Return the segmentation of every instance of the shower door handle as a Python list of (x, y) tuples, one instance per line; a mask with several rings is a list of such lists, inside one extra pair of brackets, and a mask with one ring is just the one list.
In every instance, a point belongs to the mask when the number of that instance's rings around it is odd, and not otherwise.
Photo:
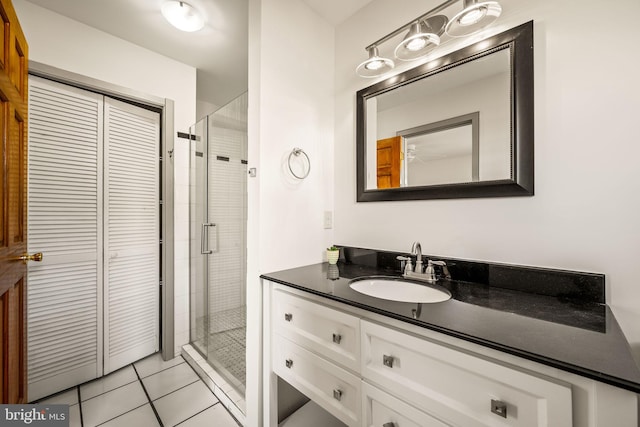
[[(201, 240), (201, 254), (211, 254), (218, 251), (218, 240), (217, 225), (214, 223), (202, 223)], [(216, 247), (215, 251), (210, 249), (209, 248), (209, 238), (207, 231), (207, 227), (215, 227), (216, 231)]]

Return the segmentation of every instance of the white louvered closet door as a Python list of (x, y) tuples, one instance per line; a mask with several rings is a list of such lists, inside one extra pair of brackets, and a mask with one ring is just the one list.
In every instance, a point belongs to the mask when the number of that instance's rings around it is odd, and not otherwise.
[(104, 374), (111, 372), (158, 350), (159, 343), (159, 137), (160, 114), (107, 98), (105, 102), (105, 259)]
[(29, 138), (28, 231), (29, 253), (44, 252), (42, 263), (28, 263), (27, 321), (28, 337), (28, 382), (30, 400), (34, 400), (100, 376), (102, 372), (102, 203), (102, 174), (103, 96), (29, 76)]

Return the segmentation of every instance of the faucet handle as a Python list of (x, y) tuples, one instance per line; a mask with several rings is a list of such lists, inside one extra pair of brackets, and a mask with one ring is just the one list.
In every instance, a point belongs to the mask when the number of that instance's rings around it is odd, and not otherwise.
[(437, 265), (442, 267), (442, 269), (443, 277), (447, 279), (451, 279), (451, 275), (447, 267), (447, 265), (445, 261), (435, 261), (429, 260), (429, 264), (432, 264)]

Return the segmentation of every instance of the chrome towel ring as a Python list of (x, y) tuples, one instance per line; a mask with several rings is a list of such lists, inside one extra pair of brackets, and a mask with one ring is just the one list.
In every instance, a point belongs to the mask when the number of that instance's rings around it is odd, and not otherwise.
[[(310, 171), (310, 160), (308, 155), (300, 148), (294, 148), (289, 155), (288, 160), (288, 166), (291, 173), (295, 178), (300, 179), (305, 179), (309, 175)], [(296, 156), (293, 158), (300, 157), (302, 154), (306, 160), (306, 171), (301, 175), (295, 173), (292, 167), (292, 160), (292, 156)]]

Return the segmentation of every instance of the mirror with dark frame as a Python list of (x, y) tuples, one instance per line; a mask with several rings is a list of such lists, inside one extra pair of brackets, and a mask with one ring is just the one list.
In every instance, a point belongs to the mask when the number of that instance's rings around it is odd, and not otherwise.
[(529, 22), (377, 83), (357, 92), (357, 202), (483, 197), (533, 196), (533, 147), (534, 143), (533, 90), (533, 22)]

